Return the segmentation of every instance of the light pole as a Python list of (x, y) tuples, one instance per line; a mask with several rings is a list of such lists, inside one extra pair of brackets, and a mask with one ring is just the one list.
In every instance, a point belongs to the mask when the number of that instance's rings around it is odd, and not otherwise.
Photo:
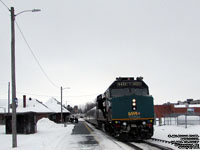
[(34, 12), (41, 11), (38, 9), (28, 10), (22, 11), (19, 13), (18, 13), (15, 15), (14, 7), (11, 7), (10, 11), (11, 15), (11, 77), (12, 85), (11, 83), (12, 91), (12, 140), (13, 148), (16, 147), (17, 147), (17, 137), (16, 120), (16, 82), (15, 78), (16, 80), (15, 69), (15, 17), (20, 14), (26, 12)]
[(63, 115), (62, 102), (62, 94), (64, 89), (71, 89), (69, 87), (63, 88), (61, 85), (61, 123), (63, 123)]
[(186, 109), (185, 121), (185, 128), (187, 128), (187, 120), (188, 110), (189, 104), (187, 102), (186, 107), (187, 111)]
[(8, 115), (10, 112), (10, 82), (8, 82)]

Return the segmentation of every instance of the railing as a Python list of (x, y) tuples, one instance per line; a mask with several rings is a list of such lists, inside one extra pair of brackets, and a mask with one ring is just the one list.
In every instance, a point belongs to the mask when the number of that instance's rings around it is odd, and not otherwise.
[(194, 113), (186, 113), (180, 114), (176, 113), (178, 114), (173, 113), (175, 114), (166, 115), (165, 117), (159, 118), (156, 119), (156, 124), (159, 125), (178, 125), (176, 126), (183, 125), (200, 125), (200, 113), (196, 113), (192, 112)]

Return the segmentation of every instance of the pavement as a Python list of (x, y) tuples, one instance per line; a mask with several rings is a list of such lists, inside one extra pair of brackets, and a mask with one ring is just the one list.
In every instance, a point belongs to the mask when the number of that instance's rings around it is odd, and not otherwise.
[(82, 136), (84, 140), (83, 141), (79, 141), (79, 144), (89, 147), (99, 146), (98, 145), (99, 143), (92, 134), (93, 130), (84, 122), (86, 121), (79, 121), (78, 123), (74, 123), (75, 126), (74, 127), (72, 131), (72, 135), (77, 135)]

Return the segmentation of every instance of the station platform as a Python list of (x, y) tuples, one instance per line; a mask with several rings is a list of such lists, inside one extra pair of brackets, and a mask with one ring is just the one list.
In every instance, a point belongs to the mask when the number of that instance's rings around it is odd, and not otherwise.
[(84, 140), (78, 143), (81, 144), (89, 146), (93, 146), (96, 145), (96, 147), (99, 143), (92, 134), (93, 130), (89, 127), (85, 121), (78, 121), (80, 122), (73, 124), (75, 125), (72, 131), (72, 135), (78, 135), (82, 137), (83, 137)]

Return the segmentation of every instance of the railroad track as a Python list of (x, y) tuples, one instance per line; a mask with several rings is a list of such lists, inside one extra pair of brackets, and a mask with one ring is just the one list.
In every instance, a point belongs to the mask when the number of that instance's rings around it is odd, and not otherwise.
[[(150, 148), (150, 146), (152, 150), (158, 149), (159, 150), (172, 150), (174, 149), (165, 146), (153, 143), (146, 140), (144, 140), (140, 142), (135, 143), (137, 142), (122, 142), (136, 150), (149, 150)], [(158, 141), (164, 143), (170, 144), (172, 142), (168, 141), (154, 138), (149, 139), (153, 141)], [(112, 139), (114, 138), (113, 137), (109, 135), (104, 132), (110, 140), (111, 140), (121, 148), (121, 146)], [(92, 125), (94, 128), (95, 126), (96, 125), (89, 123), (91, 122), (86, 122)], [(114, 139), (117, 140), (115, 137)]]
[(164, 140), (160, 139), (152, 138), (149, 140), (157, 141), (165, 143), (171, 144), (171, 141)]
[(146, 141), (142, 141), (138, 143), (134, 142), (127, 142), (126, 144), (131, 147), (135, 149), (136, 150), (146, 150), (151, 148), (153, 150), (156, 148), (156, 149), (161, 150), (172, 150), (174, 149), (165, 146), (153, 143)]
[(127, 142), (126, 144), (131, 147), (135, 149), (136, 150), (144, 150), (142, 148), (130, 142)]
[(150, 141), (142, 141), (145, 143), (152, 146), (162, 150), (174, 150), (172, 148), (161, 145), (149, 142)]

